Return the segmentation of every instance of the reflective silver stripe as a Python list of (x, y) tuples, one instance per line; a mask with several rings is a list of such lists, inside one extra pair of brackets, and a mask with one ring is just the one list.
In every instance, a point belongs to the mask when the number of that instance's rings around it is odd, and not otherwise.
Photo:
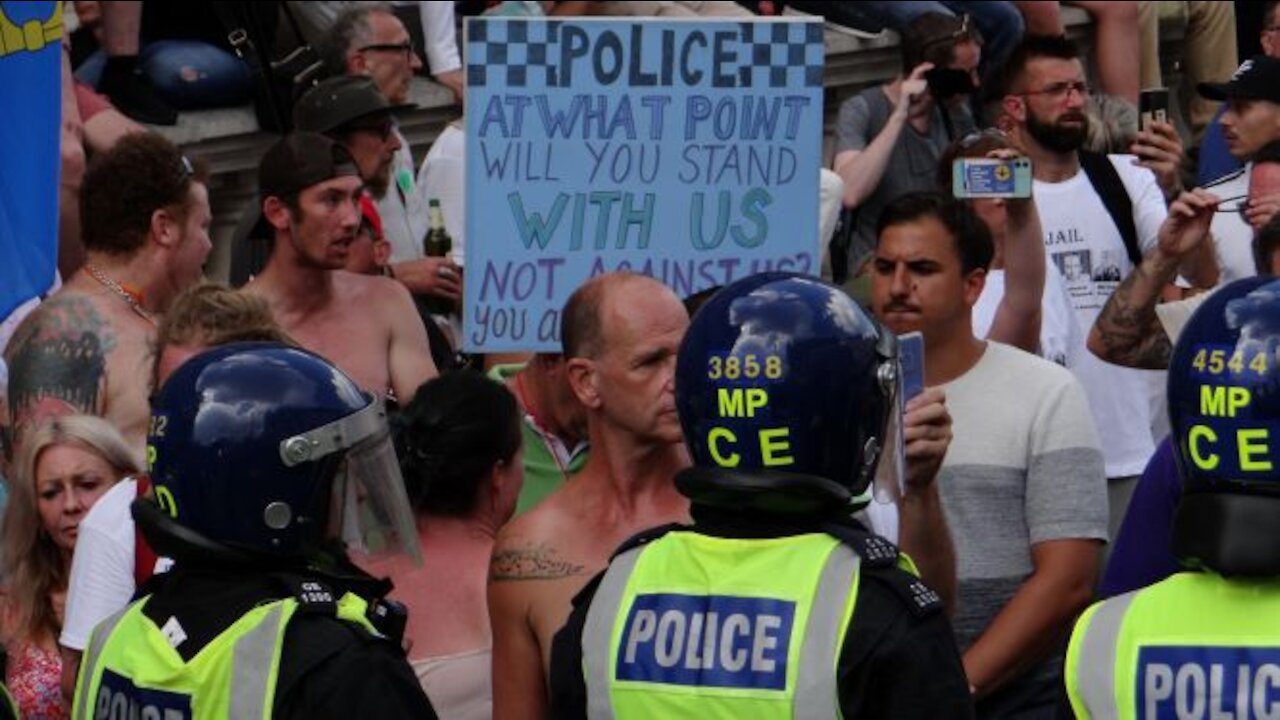
[(1081, 640), (1080, 651), (1077, 661), (1077, 683), (1082, 701), (1094, 720), (1106, 720), (1116, 718), (1118, 712), (1115, 689), (1116, 658), (1120, 629), (1129, 607), (1136, 596), (1136, 591), (1109, 599), (1100, 605), (1093, 615)]
[(593, 720), (613, 720), (614, 714), (609, 693), (610, 683), (611, 637), (615, 621), (618, 617), (625, 589), (644, 546), (639, 546), (619, 555), (612, 560), (590, 604), (583, 629), (582, 644), (584, 675), (587, 694), (587, 717)]
[(845, 610), (859, 571), (860, 557), (842, 542), (833, 547), (822, 570), (809, 616), (801, 649), (793, 702), (793, 718), (835, 718), (840, 716), (838, 710), (838, 692), (836, 670), (838, 655), (844, 639), (839, 630), (843, 624)]
[(102, 653), (108, 639), (120, 621), (133, 606), (130, 605), (110, 616), (97, 625), (91, 633), (89, 642), (82, 657), (80, 676), (84, 681), (79, 683), (76, 691), (79, 711), (76, 715), (77, 720), (89, 720), (94, 714), (93, 698), (89, 697), (90, 689), (96, 676)]
[(266, 705), (271, 670), (277, 647), (276, 637), (283, 619), (285, 603), (277, 603), (255, 627), (237, 640), (234, 647), (229, 712), (231, 718), (270, 718), (272, 708)]

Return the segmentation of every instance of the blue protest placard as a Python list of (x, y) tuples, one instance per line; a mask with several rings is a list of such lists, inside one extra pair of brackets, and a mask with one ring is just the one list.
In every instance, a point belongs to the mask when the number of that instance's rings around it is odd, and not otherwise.
[(559, 351), (559, 312), (571, 292), (591, 277), (618, 269), (639, 272), (664, 282), (682, 297), (765, 270), (818, 271), (818, 173), (821, 159), (823, 36), (819, 20), (704, 21), (476, 18), (467, 22), (466, 280), (463, 312), (465, 349), (474, 352)]
[(0, 2), (0, 86), (12, 89), (0, 115), (0, 162), (4, 166), (0, 176), (0, 321), (25, 302), (49, 290), (55, 279), (58, 240), (60, 149), (62, 4), (55, 2)]

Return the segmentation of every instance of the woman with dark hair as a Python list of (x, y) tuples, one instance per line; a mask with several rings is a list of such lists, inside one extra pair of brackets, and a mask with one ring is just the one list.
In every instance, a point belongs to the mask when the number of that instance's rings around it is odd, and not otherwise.
[(400, 415), (397, 431), (397, 449), (408, 493), (416, 513), (424, 565), (386, 565), (374, 568), (390, 575), (396, 586), (395, 598), (405, 603), (409, 611), (407, 634), (410, 661), (440, 717), (467, 720), (492, 717), (490, 666), (492, 645), (485, 589), (495, 533), (513, 515), (523, 478), (520, 418), (515, 399), (505, 387), (473, 371), (458, 371), (424, 383)]

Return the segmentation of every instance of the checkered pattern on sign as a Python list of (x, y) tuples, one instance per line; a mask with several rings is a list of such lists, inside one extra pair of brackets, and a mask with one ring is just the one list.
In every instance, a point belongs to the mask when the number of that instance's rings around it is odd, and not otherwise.
[[(477, 87), (485, 87), (491, 83), (512, 88), (553, 86), (557, 84), (560, 30), (565, 21), (530, 22), (517, 20), (480, 18), (469, 21), (467, 43), (467, 83)], [(756, 88), (822, 87), (825, 54), (821, 22), (745, 22), (740, 24), (741, 42), (734, 47), (738, 59), (737, 76), (738, 86)]]
[(744, 63), (738, 70), (740, 86), (777, 88), (796, 87), (821, 87), (825, 58), (822, 25), (816, 22), (743, 22), (742, 27), (742, 49), (740, 56)]
[(467, 82), (478, 87), (486, 87), (491, 77), (495, 83), (508, 87), (553, 86), (558, 83), (558, 69), (549, 60), (554, 50), (558, 53), (559, 30), (564, 21), (531, 22), (523, 21), (477, 19), (471, 21), (468, 27)]

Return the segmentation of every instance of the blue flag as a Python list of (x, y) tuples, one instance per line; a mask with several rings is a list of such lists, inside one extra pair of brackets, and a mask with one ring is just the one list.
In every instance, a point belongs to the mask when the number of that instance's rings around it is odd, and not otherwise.
[(0, 0), (0, 86), (9, 92), (0, 109), (0, 320), (28, 299), (49, 290), (55, 276), (58, 236), (58, 211), (60, 162), (62, 6), (58, 1), (18, 2)]

